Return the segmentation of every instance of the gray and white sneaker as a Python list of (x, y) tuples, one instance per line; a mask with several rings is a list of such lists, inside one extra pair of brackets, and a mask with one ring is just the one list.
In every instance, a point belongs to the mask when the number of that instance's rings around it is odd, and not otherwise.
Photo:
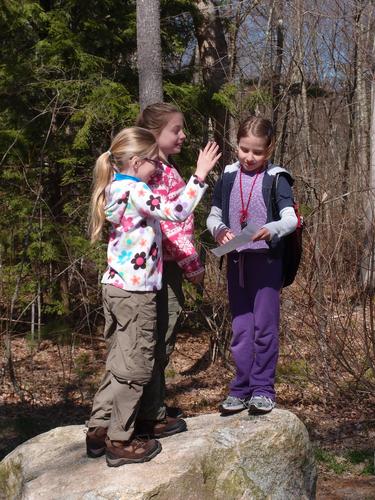
[(257, 396), (252, 396), (248, 404), (249, 412), (250, 415), (259, 414), (263, 414), (268, 413), (272, 411), (276, 405), (275, 401), (270, 398), (263, 395)]
[(233, 396), (229, 395), (219, 406), (219, 411), (220, 409), (221, 413), (226, 415), (239, 412), (243, 410), (248, 408), (248, 399), (240, 398)]

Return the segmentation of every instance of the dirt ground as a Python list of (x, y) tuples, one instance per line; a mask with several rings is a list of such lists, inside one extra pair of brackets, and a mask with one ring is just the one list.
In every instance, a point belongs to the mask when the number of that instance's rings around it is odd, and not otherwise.
[[(82, 423), (88, 418), (92, 397), (99, 381), (105, 355), (104, 344), (98, 340), (92, 341), (85, 339), (64, 345), (48, 340), (43, 341), (36, 350), (23, 337), (13, 341), (15, 373), (22, 389), (23, 399), (18, 395), (10, 381), (3, 374), (0, 414), (0, 459), (26, 439), (57, 426)], [(284, 375), (277, 378), (278, 407), (291, 410), (299, 416), (305, 424), (315, 446), (319, 474), (317, 496), (318, 500), (365, 500), (375, 499), (374, 453), (375, 431), (375, 398), (368, 395), (347, 393), (330, 400), (313, 384), (305, 380), (303, 384)], [(178, 336), (176, 347), (166, 372), (168, 387), (168, 404), (181, 407), (187, 417), (217, 411), (217, 405), (226, 396), (228, 384), (233, 374), (230, 364), (221, 360), (210, 363), (210, 335), (206, 332), (191, 333), (183, 332)]]

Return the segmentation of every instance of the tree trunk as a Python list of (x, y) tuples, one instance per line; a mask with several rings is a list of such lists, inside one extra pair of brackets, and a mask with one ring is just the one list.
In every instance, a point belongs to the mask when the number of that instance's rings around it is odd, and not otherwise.
[(275, 63), (273, 68), (272, 87), (272, 119), (275, 137), (277, 137), (278, 127), (278, 123), (281, 100), (281, 79), (284, 44), (284, 34), (283, 11), (283, 4), (281, 1), (277, 1), (274, 6), (273, 25), (275, 26), (276, 36), (276, 54)]
[[(374, 144), (375, 140), (374, 93), (374, 79), (372, 80), (371, 91), (371, 128), (370, 137), (371, 145), (370, 147), (368, 133), (369, 127), (368, 104), (364, 74), (366, 50), (370, 45), (369, 40), (365, 40), (365, 35), (370, 25), (364, 26), (365, 19), (365, 15), (362, 15), (362, 5), (359, 1), (358, 8), (359, 11), (357, 28), (358, 40), (357, 81), (357, 94), (356, 98), (357, 110), (357, 145), (359, 149), (358, 160), (359, 174), (369, 178), (368, 189), (365, 195), (365, 203), (364, 207), (365, 217), (365, 242), (360, 271), (362, 285), (369, 293), (373, 294), (375, 287), (374, 259), (375, 257), (375, 233), (374, 229), (375, 221), (375, 159)], [(372, 55), (374, 58), (375, 52), (375, 38), (372, 33)], [(372, 71), (374, 75), (375, 66), (373, 63)], [(369, 159), (371, 165), (368, 167)], [(368, 153), (370, 148), (370, 156)]]
[(222, 23), (213, 0), (198, 0), (197, 7), (199, 12), (195, 14), (194, 18), (195, 32), (198, 43), (203, 80), (208, 93), (208, 98), (210, 102), (210, 114), (213, 120), (214, 134), (214, 139), (219, 145), (222, 152), (222, 162), (225, 164), (229, 163), (231, 156), (231, 150), (229, 142), (229, 112), (221, 105), (211, 102), (211, 98), (214, 93), (219, 91), (223, 85), (227, 82), (230, 70), (229, 65), (227, 44)]
[(35, 300), (34, 300), (31, 305), (31, 329), (30, 334), (31, 332), (31, 339), (33, 343), (35, 339)]
[(299, 78), (301, 93), (297, 98), (297, 108), (301, 110), (302, 114), (301, 135), (301, 142), (304, 146), (307, 171), (313, 166), (311, 151), (310, 126), (309, 123), (309, 115), (306, 84), (304, 62), (304, 47), (303, 40), (304, 18), (304, 0), (297, 0), (297, 62), (296, 73), (299, 74)]
[(365, 211), (366, 234), (365, 235), (365, 254), (363, 257), (361, 265), (361, 275), (362, 283), (365, 288), (373, 293), (375, 286), (374, 266), (375, 262), (374, 258), (375, 248), (375, 233), (374, 229), (375, 223), (375, 77), (373, 77), (371, 89), (371, 131), (370, 135), (371, 139), (371, 148), (368, 196), (366, 196), (367, 203)]
[(274, 2), (272, 2), (270, 8), (268, 16), (266, 32), (265, 37), (265, 41), (263, 53), (261, 59), (259, 70), (258, 88), (261, 89), (263, 81), (268, 79), (270, 75), (268, 70), (269, 64), (269, 60), (267, 64), (267, 57), (270, 53), (269, 49), (271, 45), (271, 54), (272, 52), (272, 33), (271, 35), (272, 28), (272, 24), (274, 9)]
[(137, 0), (137, 60), (139, 76), (139, 102), (142, 109), (151, 104), (163, 101), (162, 72), (161, 46), (160, 31), (160, 0)]
[(42, 341), (41, 340), (41, 329), (42, 309), (41, 290), (41, 286), (40, 277), (38, 279), (38, 283), (37, 310), (37, 326), (38, 338), (38, 342)]

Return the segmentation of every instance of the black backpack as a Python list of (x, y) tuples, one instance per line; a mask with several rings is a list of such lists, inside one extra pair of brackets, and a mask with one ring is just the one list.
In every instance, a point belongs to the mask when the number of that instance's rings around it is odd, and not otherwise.
[[(283, 270), (284, 276), (283, 287), (289, 286), (293, 283), (297, 273), (301, 259), (302, 253), (302, 235), (304, 226), (304, 222), (298, 211), (298, 206), (293, 199), (293, 206), (298, 222), (296, 230), (283, 238), (284, 245), (283, 254)], [(272, 212), (274, 220), (279, 220), (280, 218), (276, 200), (276, 195), (277, 185), (280, 174), (276, 174), (272, 185), (271, 192)]]

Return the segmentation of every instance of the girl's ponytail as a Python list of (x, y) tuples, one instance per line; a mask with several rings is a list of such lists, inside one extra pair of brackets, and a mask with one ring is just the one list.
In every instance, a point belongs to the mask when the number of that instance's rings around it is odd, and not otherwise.
[(112, 153), (108, 151), (99, 156), (96, 162), (94, 170), (92, 193), (89, 212), (89, 233), (92, 244), (93, 243), (100, 239), (101, 233), (105, 219), (104, 206), (105, 208), (105, 189), (111, 182), (113, 175), (113, 167), (111, 161)]
[(110, 146), (110, 150), (100, 155), (96, 162), (94, 170), (92, 192), (89, 213), (89, 234), (92, 243), (100, 239), (101, 233), (105, 220), (105, 214), (104, 210), (106, 203), (106, 199), (105, 195), (106, 187), (110, 185), (113, 179), (114, 171), (123, 171), (125, 165), (133, 156), (137, 156), (141, 159), (157, 155), (158, 151), (158, 146), (152, 133), (148, 130), (138, 127), (131, 127), (122, 130), (115, 136)]

